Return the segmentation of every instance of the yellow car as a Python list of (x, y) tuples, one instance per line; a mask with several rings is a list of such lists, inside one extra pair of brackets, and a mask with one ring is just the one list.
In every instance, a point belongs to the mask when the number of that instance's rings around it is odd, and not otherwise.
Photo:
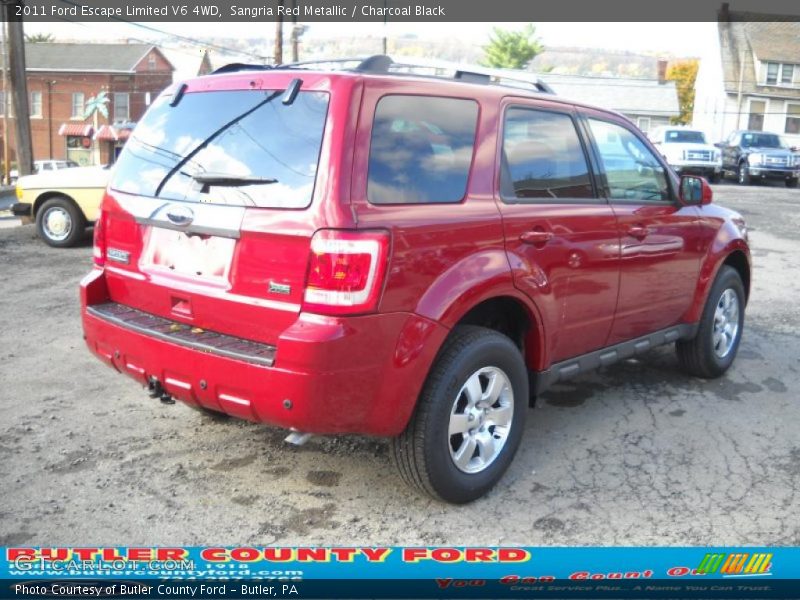
[(93, 224), (99, 214), (100, 205), (109, 179), (110, 170), (109, 166), (90, 166), (47, 171), (32, 175), (22, 176), (17, 180), (16, 194), (19, 202), (12, 207), (14, 215), (35, 219), (38, 236), (47, 244), (54, 247), (70, 247), (83, 238), (87, 226)]

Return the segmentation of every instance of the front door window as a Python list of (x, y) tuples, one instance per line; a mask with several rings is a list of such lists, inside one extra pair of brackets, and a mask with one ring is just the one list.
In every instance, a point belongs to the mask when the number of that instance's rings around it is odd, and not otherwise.
[(607, 179), (609, 198), (620, 200), (651, 201), (666, 201), (671, 200), (665, 170), (655, 156), (643, 142), (629, 130), (619, 125), (605, 121), (589, 119), (590, 128), (596, 143)]

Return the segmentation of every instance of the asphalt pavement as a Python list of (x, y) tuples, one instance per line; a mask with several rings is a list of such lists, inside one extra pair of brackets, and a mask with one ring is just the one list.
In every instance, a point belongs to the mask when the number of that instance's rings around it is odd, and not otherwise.
[(798, 258), (800, 251), (800, 192), (778, 186), (715, 186), (715, 201), (741, 211), (749, 222), (754, 263), (753, 285), (740, 352), (730, 372), (713, 382), (689, 377), (680, 371), (672, 347), (665, 347), (555, 387), (529, 413), (521, 449), (506, 476), (488, 496), (461, 508), (439, 503), (405, 487), (393, 470), (384, 440), (361, 437), (315, 437), (299, 449), (283, 443), (286, 431), (246, 422), (207, 417), (181, 404), (169, 405), (150, 399), (136, 383), (112, 371), (88, 353), (81, 336), (77, 285), (92, 263), (90, 241), (75, 249), (55, 250), (37, 240), (31, 224), (0, 231), (0, 545), (184, 545), (207, 544), (358, 545), (387, 544), (412, 545), (800, 545), (800, 328)]

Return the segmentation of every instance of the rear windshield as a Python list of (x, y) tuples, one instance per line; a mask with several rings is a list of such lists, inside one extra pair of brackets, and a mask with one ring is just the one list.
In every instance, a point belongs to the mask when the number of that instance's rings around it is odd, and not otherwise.
[(667, 143), (696, 143), (705, 144), (705, 138), (703, 133), (698, 131), (669, 130), (664, 138)]
[(282, 90), (253, 91), (222, 91), (185, 94), (175, 106), (170, 106), (171, 96), (159, 98), (136, 127), (117, 162), (110, 187), (120, 191), (172, 200), (276, 208), (303, 208), (310, 204), (314, 187), (329, 99), (328, 93), (301, 91), (290, 105), (281, 102)]

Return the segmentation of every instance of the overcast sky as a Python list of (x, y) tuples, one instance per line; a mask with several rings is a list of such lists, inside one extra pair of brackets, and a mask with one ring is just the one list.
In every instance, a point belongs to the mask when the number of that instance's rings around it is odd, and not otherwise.
[[(702, 56), (716, 34), (716, 24), (708, 22), (696, 23), (537, 23), (537, 33), (546, 46), (575, 46), (646, 52), (662, 52), (678, 56)], [(52, 33), (56, 38), (83, 39), (97, 41), (113, 41), (133, 37), (155, 40), (159, 35), (129, 23), (25, 23), (26, 33)], [(493, 26), (513, 29), (521, 27), (520, 23), (390, 23), (386, 29), (389, 37), (415, 32), (420, 38), (449, 37), (472, 40), (481, 45), (485, 43)], [(379, 23), (309, 23), (308, 37), (374, 36), (380, 35), (383, 28)], [(226, 35), (217, 23), (165, 23), (143, 23), (167, 32), (201, 40)], [(236, 23), (236, 37), (272, 36), (273, 24), (268, 22)]]

